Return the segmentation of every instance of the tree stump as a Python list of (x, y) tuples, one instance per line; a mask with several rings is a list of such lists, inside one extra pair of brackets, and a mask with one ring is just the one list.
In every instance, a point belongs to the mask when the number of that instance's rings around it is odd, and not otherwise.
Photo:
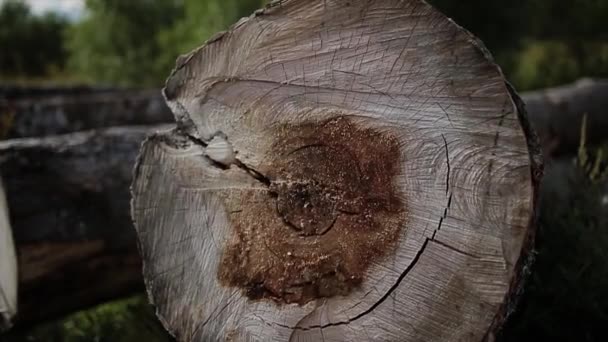
[(142, 146), (132, 185), (132, 214), (138, 235), (148, 293), (164, 326), (181, 341), (478, 341), (492, 338), (512, 307), (533, 235), (535, 197), (540, 171), (540, 152), (520, 102), (479, 40), (421, 0), (356, 0), (294, 1), (274, 2), (179, 60), (163, 92), (177, 119), (177, 130), (149, 137)]

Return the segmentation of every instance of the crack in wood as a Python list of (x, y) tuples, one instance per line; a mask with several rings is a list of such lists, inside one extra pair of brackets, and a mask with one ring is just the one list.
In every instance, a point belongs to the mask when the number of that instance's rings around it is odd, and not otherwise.
[(465, 256), (478, 259), (479, 257), (473, 254), (469, 253), (447, 244), (433, 238), (426, 238), (420, 249), (416, 254), (408, 267), (404, 270), (391, 287), (381, 298), (366, 310), (346, 321), (316, 325), (312, 325), (307, 327), (291, 326), (274, 322), (277, 326), (289, 329), (305, 331), (316, 329), (323, 329), (334, 326), (347, 325), (369, 314), (373, 311), (394, 293), (401, 283), (417, 263), (427, 247), (429, 242), (433, 242), (460, 254), (465, 255)]
[[(307, 327), (300, 327), (296, 326), (294, 327), (278, 323), (274, 323), (278, 326), (290, 329), (307, 331), (305, 330), (322, 329), (332, 326), (346, 325), (370, 313), (390, 296), (391, 296), (406, 276), (413, 268), (420, 258), (429, 242), (431, 241), (460, 254), (474, 258), (480, 258), (473, 254), (466, 252), (441, 241), (435, 239), (436, 234), (441, 228), (444, 219), (447, 218), (447, 214), (452, 202), (452, 193), (450, 193), (448, 199), (447, 205), (444, 209), (443, 215), (441, 216), (437, 227), (430, 238), (426, 238), (418, 252), (417, 252), (409, 266), (401, 273), (397, 280), (383, 296), (369, 308), (356, 316), (346, 321), (331, 323), (320, 325), (314, 325)], [(354, 307), (358, 306), (360, 302), (354, 306)], [(368, 293), (363, 298), (367, 297)]]
[[(363, 317), (370, 313), (391, 296), (405, 278), (417, 263), (430, 241), (436, 242), (440, 245), (458, 253), (471, 257), (476, 258), (478, 257), (435, 239), (436, 233), (440, 230), (444, 220), (447, 216), (448, 210), (451, 205), (452, 197), (452, 193), (449, 192), (451, 167), (449, 157), (449, 150), (447, 140), (442, 133), (445, 149), (447, 169), (446, 180), (446, 195), (449, 195), (447, 204), (440, 219), (437, 227), (430, 238), (426, 238), (421, 247), (414, 257), (411, 263), (400, 275), (388, 291), (377, 301), (367, 309), (354, 317), (345, 321), (324, 324), (322, 325), (312, 325), (307, 327), (291, 326), (278, 323), (272, 323), (281, 327), (297, 330), (302, 330), (323, 329), (332, 326), (346, 325)], [(235, 165), (249, 174), (255, 179), (267, 186), (271, 186), (272, 182), (269, 178), (236, 158)], [(201, 139), (188, 134), (187, 137), (194, 143), (203, 147), (207, 147), (208, 143)], [(205, 157), (211, 164), (224, 170), (230, 167), (216, 162), (206, 156)], [(272, 324), (268, 322), (263, 322), (266, 324)], [(203, 326), (208, 323), (204, 322)], [(219, 131), (218, 134), (223, 134)]]
[[(271, 180), (267, 177), (258, 171), (242, 162), (237, 158), (235, 158), (235, 165), (260, 182), (265, 185), (269, 187), (271, 184)], [(187, 133), (187, 137), (194, 143), (205, 148), (209, 145), (207, 142), (199, 138), (193, 136)], [(204, 154), (204, 158), (208, 161), (214, 166), (219, 168), (225, 170), (229, 169), (230, 165), (225, 165), (214, 160), (205, 155)], [(222, 132), (218, 132), (212, 136), (222, 135), (225, 136)]]
[(444, 142), (446, 158), (447, 167), (446, 182), (446, 196), (449, 192), (450, 174), (451, 170), (448, 145), (447, 141), (444, 135), (445, 134), (441, 134), (442, 138)]
[(414, 257), (412, 261), (404, 271), (400, 275), (391, 287), (382, 297), (366, 310), (352, 318), (345, 321), (330, 323), (319, 325), (313, 325), (306, 327), (290, 326), (278, 323), (274, 323), (278, 326), (290, 329), (305, 331), (315, 329), (323, 329), (328, 327), (346, 325), (363, 317), (372, 312), (390, 296), (399, 286), (403, 280), (409, 273), (417, 263), (427, 246), (429, 241), (433, 241), (429, 238), (426, 238), (421, 247)]
[(245, 171), (255, 179), (262, 183), (263, 184), (269, 187), (270, 186), (272, 182), (269, 178), (253, 168), (247, 165), (242, 162), (237, 158), (235, 162), (237, 166)]
[(430, 240), (444, 247), (463, 255), (477, 259), (479, 258), (479, 257), (471, 253), (466, 252), (462, 250), (452, 246), (439, 240), (432, 238)]
[(442, 226), (443, 220), (447, 218), (447, 214), (449, 209), (451, 205), (452, 197), (452, 193), (449, 194), (447, 205), (444, 209), (443, 215), (440, 218), (438, 226), (433, 232), (432, 237), (431, 235), (431, 240), (434, 240), (435, 237), (437, 232), (440, 231), (440, 230)]
[(237, 293), (235, 290), (230, 296), (226, 304), (222, 306), (220, 310), (218, 311), (219, 306), (216, 306), (216, 307), (212, 313), (207, 317), (207, 319), (195, 328), (191, 335), (190, 340), (195, 340), (195, 338), (199, 331), (207, 325), (211, 319), (216, 319), (226, 308), (232, 304), (235, 299), (239, 298), (235, 296)]

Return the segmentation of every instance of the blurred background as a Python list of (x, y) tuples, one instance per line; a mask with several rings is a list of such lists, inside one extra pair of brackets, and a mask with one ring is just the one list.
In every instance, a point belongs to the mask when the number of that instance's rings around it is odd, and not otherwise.
[[(207, 38), (264, 5), (263, 0), (0, 0), (0, 139), (0, 167), (4, 181), (20, 266), (29, 277), (20, 274), (19, 285), (33, 299), (23, 301), (25, 317), (8, 334), (0, 335), (0, 341), (171, 341), (157, 321), (143, 292), (133, 235), (128, 234), (128, 187), (133, 153), (150, 126), (173, 121), (158, 92), (179, 56), (202, 44)], [(608, 80), (608, 0), (430, 0), (434, 6), (482, 39), (527, 104), (530, 118), (539, 134), (545, 154), (545, 175), (541, 192), (537, 244), (519, 306), (513, 313), (500, 338), (505, 341), (608, 341)], [(84, 281), (79, 275), (84, 269), (97, 275), (86, 279), (92, 286), (89, 292), (66, 292), (72, 282)], [(91, 161), (82, 156), (83, 142), (96, 142), (98, 159)], [(56, 255), (69, 243), (85, 241), (89, 249)], [(39, 203), (25, 210), (11, 204), (36, 202), (35, 196), (54, 199), (53, 204)], [(45, 296), (63, 295), (62, 302), (47, 304)], [(80, 165), (95, 165), (95, 171), (78, 171)], [(38, 271), (49, 263), (53, 274)], [(63, 183), (64, 172), (77, 174)], [(132, 274), (120, 274), (117, 267), (123, 267)], [(39, 250), (48, 248), (50, 258)], [(67, 183), (75, 190), (65, 191)]]

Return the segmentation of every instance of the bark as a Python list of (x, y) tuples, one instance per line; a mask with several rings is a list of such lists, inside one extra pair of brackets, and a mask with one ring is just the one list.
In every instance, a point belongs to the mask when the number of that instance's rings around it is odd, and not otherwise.
[(580, 142), (580, 136), (583, 116), (587, 114), (587, 144), (592, 145), (605, 142), (608, 129), (608, 115), (605, 114), (608, 107), (608, 80), (581, 79), (575, 83), (558, 87), (545, 89), (533, 92), (524, 93), (522, 97), (529, 113), (530, 120), (540, 136), (545, 155), (555, 157), (562, 155), (575, 155)]
[(165, 327), (181, 341), (471, 341), (492, 340), (515, 304), (534, 236), (536, 195), (542, 169), (540, 147), (528, 123), (522, 104), (479, 41), (420, 0), (295, 1), (279, 1), (239, 23), (180, 60), (163, 91), (181, 129), (157, 134), (146, 140), (139, 156), (132, 187), (132, 215), (137, 230), (147, 289)]
[(0, 142), (0, 170), (4, 183), (18, 258), (18, 285), (19, 301), (16, 325), (23, 326), (50, 319), (142, 289), (140, 261), (136, 248), (134, 231), (129, 215), (129, 187), (134, 162), (141, 142), (146, 135), (165, 126), (141, 126), (109, 129), (42, 138), (26, 138)]
[(77, 88), (72, 90), (68, 89), (62, 95), (50, 90), (44, 92), (31, 90), (30, 94), (24, 90), (25, 94), (7, 90), (4, 99), (0, 99), (0, 137), (7, 138), (15, 138), (54, 135), (84, 130), (114, 126), (158, 124), (172, 121), (172, 115), (158, 90), (109, 90), (87, 91)]

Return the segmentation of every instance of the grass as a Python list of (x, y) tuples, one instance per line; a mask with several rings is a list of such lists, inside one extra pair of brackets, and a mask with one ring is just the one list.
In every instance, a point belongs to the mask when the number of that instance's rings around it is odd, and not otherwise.
[(106, 303), (90, 309), (76, 313), (55, 322), (51, 322), (37, 326), (27, 331), (18, 331), (10, 334), (1, 341), (12, 342), (130, 342), (137, 342), (141, 341), (152, 342), (169, 342), (173, 340), (164, 330), (154, 315), (153, 309), (147, 302), (147, 298), (142, 294), (127, 299)]

